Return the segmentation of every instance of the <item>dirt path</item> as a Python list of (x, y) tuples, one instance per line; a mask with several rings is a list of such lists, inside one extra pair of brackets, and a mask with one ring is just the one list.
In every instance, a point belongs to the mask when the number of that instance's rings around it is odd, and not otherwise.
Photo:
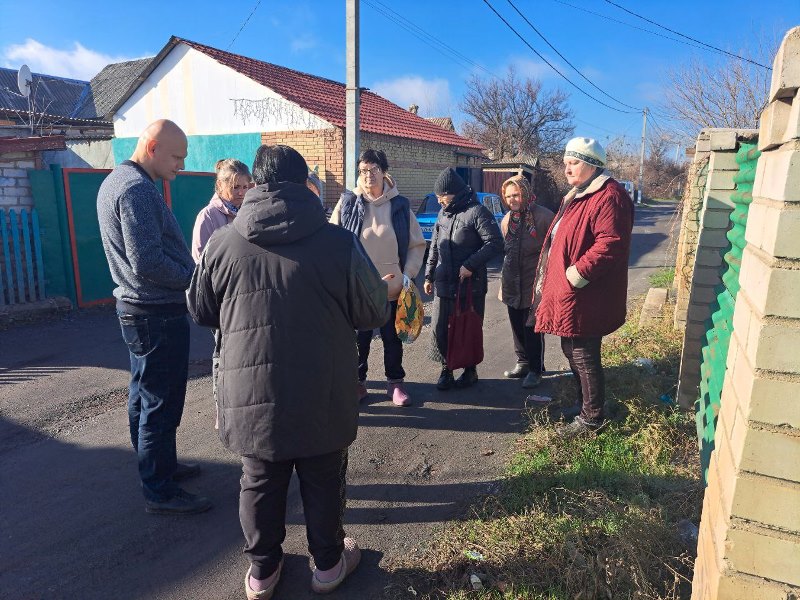
[[(226, 599), (243, 598), (242, 579), (246, 567), (238, 518), (239, 461), (220, 446), (213, 429), (209, 376), (211, 338), (207, 331), (195, 327), (192, 333), (192, 373), (179, 440), (179, 455), (201, 463), (204, 473), (186, 487), (210, 496), (216, 505), (211, 512), (182, 519), (145, 515), (133, 458), (127, 439), (126, 413), (127, 357), (113, 312), (107, 309), (73, 313), (65, 319), (0, 331), (0, 597), (27, 599)], [(405, 365), (414, 408), (396, 409), (384, 398), (380, 341), (374, 343), (369, 386), (373, 393), (362, 410), (359, 437), (351, 449), (346, 527), (365, 549), (362, 566), (332, 598), (381, 598), (390, 580), (387, 569), (396, 558), (417, 551), (442, 523), (461, 515), (470, 501), (495, 489), (513, 441), (525, 425), (522, 412), (524, 393), (516, 382), (503, 380), (502, 371), (514, 363), (505, 307), (496, 301), (497, 280), (490, 289), (485, 326), (486, 359), (479, 369), (481, 381), (474, 389), (441, 393), (432, 386), (439, 369), (425, 357), (430, 329), (406, 350)], [(304, 527), (298, 489), (293, 484), (287, 513), (286, 562), (277, 598), (311, 599)], [(662, 248), (654, 236), (666, 232), (671, 205), (638, 212), (636, 234), (643, 243), (632, 260), (631, 289), (646, 287), (646, 275), (657, 268), (640, 261)], [(566, 366), (555, 339), (547, 340), (547, 369), (560, 370)]]

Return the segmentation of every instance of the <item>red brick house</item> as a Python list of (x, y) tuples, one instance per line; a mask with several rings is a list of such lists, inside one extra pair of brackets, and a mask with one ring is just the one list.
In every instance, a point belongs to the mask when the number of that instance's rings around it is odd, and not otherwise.
[[(128, 157), (137, 136), (148, 123), (157, 118), (169, 118), (178, 123), (189, 135), (187, 170), (210, 171), (217, 159), (232, 155), (250, 165), (256, 147), (262, 143), (291, 145), (301, 152), (312, 169), (316, 167), (325, 184), (325, 202), (330, 205), (337, 201), (345, 181), (345, 84), (175, 37), (172, 38), (113, 109), (115, 132), (115, 157), (118, 161)], [(485, 157), (480, 145), (412, 113), (370, 91), (361, 94), (361, 147), (385, 150), (400, 192), (416, 202), (431, 191), (438, 171), (449, 166), (478, 170)]]

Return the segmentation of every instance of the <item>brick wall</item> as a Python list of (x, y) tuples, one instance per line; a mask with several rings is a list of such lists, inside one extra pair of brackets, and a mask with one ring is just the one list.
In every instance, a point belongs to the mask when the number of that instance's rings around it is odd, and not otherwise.
[(410, 200), (413, 208), (417, 207), (420, 201), (429, 193), (433, 192), (433, 186), (438, 175), (444, 168), (454, 166), (479, 167), (482, 162), (481, 158), (458, 152), (456, 147), (436, 143), (369, 133), (363, 133), (361, 139), (361, 149), (371, 148), (383, 150), (386, 154), (390, 167), (389, 171), (397, 183), (398, 191)]
[(759, 157), (747, 223), (738, 292), (720, 410), (703, 507), (692, 595), (693, 599), (784, 599), (800, 597), (800, 376), (800, 244), (800, 40), (800, 26), (786, 34), (774, 61), (769, 103), (762, 116), (759, 137)]
[[(426, 194), (432, 192), (435, 180), (439, 172), (446, 167), (453, 166), (479, 167), (483, 159), (448, 145), (372, 133), (361, 132), (361, 150), (370, 148), (382, 150), (386, 153), (390, 167), (389, 171), (396, 181), (399, 192), (410, 199), (414, 208)], [(325, 184), (325, 202), (327, 206), (333, 207), (344, 189), (344, 150), (344, 131), (338, 127), (324, 130), (270, 132), (262, 134), (262, 142), (266, 144), (287, 144), (298, 150), (305, 158), (311, 170), (319, 165), (319, 173)]]
[[(685, 331), (677, 394), (677, 400), (683, 407), (691, 407), (697, 399), (700, 380), (700, 351), (706, 331), (705, 321), (711, 316), (711, 308), (716, 298), (715, 288), (721, 283), (724, 250), (730, 245), (726, 235), (730, 223), (729, 218), (734, 206), (731, 196), (735, 188), (734, 176), (740, 168), (736, 161), (736, 153), (740, 142), (753, 140), (757, 135), (756, 130), (705, 129), (698, 139), (696, 154), (708, 156), (707, 172), (705, 177), (702, 201), (697, 211), (694, 204), (685, 207), (683, 226), (686, 230), (683, 240), (683, 251), (691, 249), (686, 256), (678, 260), (683, 274), (679, 282), (678, 300), (684, 311), (682, 325)], [(689, 194), (697, 193), (690, 189)], [(691, 269), (690, 276), (685, 275)]]
[(15, 151), (13, 152), (0, 152), (0, 209), (8, 209), (29, 208), (33, 206), (33, 198), (31, 192), (31, 188), (27, 173), (27, 169), (39, 168), (39, 151)]

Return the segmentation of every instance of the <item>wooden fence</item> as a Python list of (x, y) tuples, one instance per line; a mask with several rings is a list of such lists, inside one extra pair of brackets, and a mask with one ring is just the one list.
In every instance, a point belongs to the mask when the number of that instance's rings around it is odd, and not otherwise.
[(25, 303), (45, 299), (45, 285), (41, 241), (38, 216), (36, 210), (21, 209), (18, 214), (13, 208), (7, 211), (0, 209), (0, 305)]

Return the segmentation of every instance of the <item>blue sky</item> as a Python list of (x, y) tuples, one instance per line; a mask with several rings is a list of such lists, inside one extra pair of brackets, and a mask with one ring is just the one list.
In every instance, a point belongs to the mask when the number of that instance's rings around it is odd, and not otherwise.
[[(148, 0), (133, 2), (37, 0), (34, 6), (15, 0), (0, 0), (0, 66), (16, 68), (25, 61), (36, 72), (87, 79), (109, 62), (154, 55), (173, 34), (223, 49), (340, 81), (345, 81), (345, 0), (262, 0), (256, 9), (257, 0), (171, 2)], [(510, 65), (521, 75), (540, 78), (546, 88), (559, 87), (569, 92), (577, 133), (607, 141), (621, 135), (636, 143), (641, 133), (641, 112), (625, 114), (597, 104), (558, 76), (502, 23), (482, 0), (443, 1), (391, 0), (361, 0), (361, 84), (406, 107), (413, 102), (420, 105), (422, 116), (452, 115), (458, 125), (464, 120), (459, 105), (471, 75), (504, 74)], [(669, 70), (693, 58), (719, 62), (721, 54), (702, 50), (661, 36), (677, 37), (630, 15), (605, 0), (513, 0), (515, 4), (551, 44), (599, 88), (630, 106), (657, 108), (663, 97)], [(790, 27), (800, 24), (800, 0), (705, 0), (672, 0), (668, 2), (615, 0), (618, 4), (681, 33), (734, 53), (761, 40), (779, 40)], [(519, 17), (507, 0), (489, 0), (536, 50), (582, 89), (612, 105), (629, 110), (608, 99), (579, 76)], [(651, 121), (655, 129), (672, 130), (670, 122), (657, 117)], [(649, 30), (643, 31), (609, 19)], [(417, 26), (418, 37), (408, 32)]]

